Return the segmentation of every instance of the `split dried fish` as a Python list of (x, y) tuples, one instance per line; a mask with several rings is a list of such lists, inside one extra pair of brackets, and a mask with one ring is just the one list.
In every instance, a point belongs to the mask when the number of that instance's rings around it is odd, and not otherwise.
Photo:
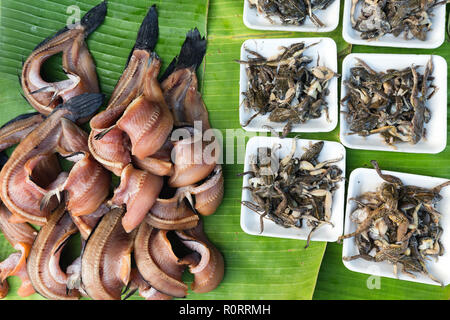
[(375, 191), (363, 193), (356, 198), (349, 199), (356, 202), (357, 206), (351, 215), (351, 219), (356, 225), (356, 231), (342, 236), (338, 240), (354, 237), (359, 253), (358, 255), (343, 258), (348, 261), (361, 258), (370, 261), (377, 262), (386, 261), (394, 265), (394, 271), (397, 275), (398, 270), (411, 277), (415, 278), (417, 273), (422, 274), (439, 283), (442, 283), (427, 270), (426, 261), (443, 255), (444, 248), (441, 242), (441, 237), (443, 230), (440, 224), (440, 214), (435, 208), (436, 204), (442, 199), (440, 192), (444, 187), (449, 186), (450, 182), (444, 183), (433, 188), (425, 188), (412, 185), (404, 185), (400, 179), (391, 175), (386, 175), (382, 173), (376, 161), (371, 161), (380, 176), (384, 181)]
[(262, 233), (264, 229), (263, 218), (269, 219), (282, 226), (302, 228), (305, 221), (307, 226), (311, 227), (306, 247), (308, 247), (313, 232), (323, 225), (328, 224), (332, 225), (331, 221), (332, 197), (334, 192), (338, 187), (338, 183), (343, 180), (342, 171), (336, 164), (343, 157), (321, 161), (317, 160), (324, 145), (323, 141), (313, 144), (299, 157), (294, 157), (296, 142), (294, 138), (291, 153), (279, 162), (274, 153), (274, 148), (258, 148), (258, 155), (253, 159), (250, 171), (245, 173), (251, 175), (245, 188), (251, 191), (253, 202), (244, 201), (241, 203), (260, 215), (260, 228)]
[[(198, 87), (196, 72), (206, 52), (206, 40), (196, 28), (188, 32), (179, 54), (158, 80), (161, 61), (154, 51), (159, 33), (156, 5), (151, 6), (138, 32), (137, 38), (123, 74), (115, 88), (106, 110), (95, 115), (103, 101), (103, 94), (85, 92), (98, 91), (95, 67), (83, 40), (105, 19), (107, 2), (104, 1), (86, 14), (74, 28), (64, 28), (38, 46), (22, 68), (25, 97), (40, 113), (20, 115), (0, 127), (0, 230), (16, 251), (0, 263), (0, 300), (8, 293), (9, 287), (6, 278), (13, 275), (21, 278), (22, 282), (18, 295), (27, 296), (36, 292), (49, 299), (78, 299), (82, 296), (94, 299), (126, 299), (137, 291), (146, 300), (170, 299), (174, 296), (186, 296), (189, 286), (183, 282), (182, 275), (186, 268), (194, 277), (190, 290), (197, 293), (209, 292), (219, 286), (224, 274), (224, 262), (221, 253), (205, 236), (200, 216), (213, 214), (222, 201), (224, 183), (221, 165), (217, 163), (221, 152), (218, 138), (210, 143), (202, 143), (202, 155), (210, 150), (212, 160), (191, 158), (196, 143), (211, 126), (207, 110)], [(63, 67), (70, 79), (47, 84), (35, 74), (47, 58), (62, 51)], [(65, 247), (72, 235), (81, 235), (81, 253), (66, 267)], [(178, 141), (171, 141), (170, 136), (177, 128), (186, 128), (189, 135)], [(76, 164), (68, 172), (63, 171), (57, 155)], [(111, 177), (106, 168), (120, 177), (120, 183), (111, 194)], [(89, 137), (77, 124), (85, 123), (89, 118), (92, 131)], [(18, 144), (9, 159), (3, 150)], [(38, 233), (28, 222), (41, 226)], [(202, 130), (197, 128), (196, 121), (201, 122)]]
[(281, 0), (249, 0), (250, 8), (256, 8), (259, 13), (264, 15), (271, 23), (274, 23), (272, 19), (277, 16), (281, 21), (283, 25), (303, 25), (305, 22), (307, 17), (318, 27), (325, 27), (324, 23), (314, 14), (315, 11), (327, 9), (335, 0), (289, 0), (285, 1)]
[(328, 87), (330, 80), (339, 75), (327, 67), (319, 65), (319, 57), (315, 68), (308, 65), (314, 60), (308, 56), (304, 55), (304, 51), (318, 43), (307, 45), (303, 42), (299, 42), (286, 47), (281, 47), (281, 53), (275, 57), (267, 58), (256, 52), (246, 49), (246, 51), (255, 58), (248, 58), (248, 61), (237, 61), (247, 65), (246, 71), (248, 79), (248, 90), (242, 93), (245, 97), (243, 102), (244, 106), (256, 112), (242, 127), (247, 126), (256, 116), (269, 114), (269, 121), (286, 124), (283, 130), (284, 136), (291, 131), (292, 125), (306, 122), (311, 119), (316, 119), (321, 117), (324, 110), (328, 121), (329, 120), (326, 97), (329, 93)]
[[(427, 36), (427, 32), (431, 30), (432, 24), (431, 18), (433, 15), (433, 10), (440, 5), (444, 5), (448, 1), (434, 0), (374, 0), (352, 0), (352, 5), (350, 13), (351, 24), (354, 29), (361, 32), (360, 37), (366, 40), (376, 40), (386, 34), (392, 34), (396, 37), (403, 33), (405, 40), (418, 39), (425, 42)], [(358, 5), (360, 5), (360, 11), (355, 19), (355, 12)]]
[(344, 81), (347, 93), (345, 97), (341, 100), (341, 104), (346, 107), (345, 116), (351, 132), (346, 134), (357, 134), (361, 136), (367, 136), (379, 133), (387, 144), (392, 146), (399, 142), (408, 142), (414, 144), (418, 143), (424, 137), (426, 132), (424, 126), (431, 118), (431, 112), (426, 103), (438, 89), (433, 83), (434, 78), (432, 77), (433, 67), (432, 59), (430, 58), (422, 75), (418, 72), (419, 66), (413, 65), (407, 68), (400, 70), (391, 69), (384, 72), (376, 72), (363, 61), (358, 59), (356, 66), (350, 69), (350, 77)]

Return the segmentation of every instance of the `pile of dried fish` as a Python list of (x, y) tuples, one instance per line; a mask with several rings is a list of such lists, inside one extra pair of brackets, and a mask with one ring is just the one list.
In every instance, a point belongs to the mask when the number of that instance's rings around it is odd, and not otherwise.
[(249, 2), (250, 8), (256, 8), (260, 14), (264, 14), (267, 19), (272, 23), (274, 23), (271, 17), (277, 17), (281, 20), (282, 24), (291, 25), (303, 25), (305, 22), (308, 16), (317, 27), (323, 27), (325, 26), (314, 13), (315, 11), (327, 9), (329, 5), (336, 0), (290, 0), (286, 1), (280, 0), (248, 0)]
[(342, 171), (335, 163), (343, 158), (331, 159), (319, 162), (318, 158), (324, 145), (323, 141), (313, 144), (299, 157), (293, 157), (297, 146), (294, 138), (291, 152), (279, 162), (275, 154), (276, 148), (259, 148), (256, 155), (251, 160), (251, 171), (243, 173), (251, 175), (245, 188), (250, 191), (254, 202), (245, 201), (241, 203), (260, 215), (260, 222), (261, 234), (263, 230), (263, 218), (269, 219), (284, 227), (291, 227), (302, 228), (304, 220), (311, 230), (308, 236), (306, 248), (308, 247), (312, 233), (322, 225), (330, 224), (332, 200), (333, 193), (338, 187), (338, 183), (343, 180)]
[(277, 57), (267, 58), (254, 51), (246, 50), (256, 58), (250, 58), (246, 61), (237, 61), (247, 65), (246, 70), (248, 81), (247, 91), (242, 93), (245, 97), (243, 103), (246, 108), (250, 108), (256, 112), (243, 126), (247, 126), (256, 116), (269, 113), (269, 120), (273, 122), (286, 123), (284, 130), (284, 135), (290, 132), (293, 124), (305, 123), (307, 120), (320, 118), (324, 110), (329, 121), (326, 97), (329, 93), (328, 87), (330, 80), (339, 75), (325, 66), (319, 66), (319, 58), (315, 67), (308, 66), (313, 60), (310, 56), (303, 55), (304, 51), (317, 43), (307, 46), (302, 42), (293, 44), (288, 47), (281, 47), (282, 51)]
[(430, 274), (426, 266), (426, 260), (443, 255), (444, 249), (440, 240), (443, 230), (440, 224), (440, 214), (435, 208), (436, 204), (442, 199), (440, 192), (444, 187), (449, 186), (450, 182), (447, 182), (430, 189), (411, 185), (406, 185), (397, 177), (382, 173), (376, 161), (371, 161), (380, 177), (385, 181), (373, 192), (367, 192), (351, 200), (356, 202), (357, 208), (351, 213), (351, 219), (356, 225), (356, 231), (340, 237), (338, 241), (354, 236), (359, 253), (358, 255), (343, 258), (348, 261), (361, 258), (368, 261), (379, 262), (386, 261), (394, 265), (394, 273), (398, 275), (398, 270), (414, 278), (416, 274), (422, 274), (439, 283), (441, 282)]
[[(224, 262), (221, 253), (205, 236), (200, 215), (212, 215), (221, 203), (223, 195), (223, 178), (221, 166), (216, 163), (221, 151), (214, 147), (211, 159), (201, 161), (189, 152), (197, 142), (194, 121), (201, 122), (205, 131), (210, 128), (208, 113), (198, 90), (196, 71), (203, 59), (206, 49), (206, 42), (197, 29), (189, 31), (179, 54), (158, 81), (161, 61), (154, 51), (159, 31), (156, 5), (150, 8), (139, 30), (137, 38), (123, 74), (117, 84), (105, 111), (96, 114), (105, 97), (100, 93), (95, 66), (84, 39), (103, 22), (107, 12), (106, 1), (93, 8), (72, 28), (65, 27), (39, 44), (23, 64), (21, 83), (25, 98), (39, 112), (19, 116), (0, 127), (0, 151), (17, 144), (9, 159), (1, 152), (0, 191), (0, 229), (16, 251), (0, 264), (0, 298), (8, 293), (7, 277), (15, 275), (22, 279), (19, 296), (27, 296), (36, 292), (49, 299), (78, 299), (82, 296), (98, 299), (118, 299), (129, 290), (126, 298), (138, 290), (141, 296), (148, 300), (187, 296), (189, 287), (181, 279), (186, 269), (195, 277), (190, 289), (198, 293), (213, 291), (220, 283), (224, 274)], [(63, 54), (62, 64), (68, 78), (57, 83), (42, 79), (41, 70), (45, 60), (59, 52)], [(61, 267), (62, 251), (73, 235), (81, 235), (80, 255), (65, 269)], [(182, 126), (188, 136), (178, 141), (171, 141), (172, 131)], [(75, 163), (68, 172), (62, 170), (58, 156)], [(120, 184), (111, 192), (111, 172), (120, 177)], [(90, 135), (78, 126), (89, 121), (93, 130)], [(203, 144), (201, 155), (206, 147), (216, 146), (217, 140)], [(41, 226), (39, 233), (30, 224)]]
[(424, 124), (428, 123), (431, 117), (431, 112), (426, 106), (427, 101), (433, 96), (437, 89), (432, 83), (433, 79), (432, 75), (433, 67), (432, 59), (427, 63), (423, 75), (418, 72), (419, 66), (414, 65), (402, 70), (387, 70), (383, 72), (376, 72), (363, 61), (358, 58), (356, 66), (350, 69), (350, 78), (344, 80), (344, 84), (347, 92), (340, 102), (346, 107), (345, 118), (352, 132), (346, 134), (357, 134), (361, 136), (367, 136), (379, 133), (387, 144), (392, 146), (398, 142), (408, 142), (414, 144), (418, 143), (426, 134)]
[[(432, 24), (431, 17), (433, 16), (432, 12), (438, 5), (445, 5), (446, 0), (404, 0), (400, 1), (394, 0), (379, 0), (375, 1), (371, 0), (352, 0), (352, 5), (350, 15), (351, 22), (354, 29), (360, 32), (360, 38), (367, 40), (376, 40), (386, 34), (392, 34), (396, 37), (403, 33), (406, 40), (414, 39), (415, 38), (424, 41), (426, 40), (427, 32), (431, 30)], [(360, 3), (362, 9), (355, 20), (356, 6)]]

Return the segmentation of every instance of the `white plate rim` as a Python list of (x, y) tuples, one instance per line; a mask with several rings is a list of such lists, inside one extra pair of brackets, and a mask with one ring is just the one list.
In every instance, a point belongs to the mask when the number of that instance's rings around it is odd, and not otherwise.
[[(439, 47), (445, 42), (445, 18), (446, 6), (442, 5), (436, 10), (440, 10), (439, 17), (436, 28), (429, 32), (435, 32), (438, 36), (437, 40), (433, 42), (428, 40), (422, 41), (418, 40), (412, 41), (404, 40), (401, 35), (396, 38), (392, 37), (394, 39), (388, 39), (382, 37), (375, 41), (371, 41), (365, 40), (351, 36), (350, 31), (352, 29), (350, 19), (351, 0), (345, 0), (344, 2), (342, 35), (346, 42), (357, 45), (363, 45), (381, 47), (415, 48), (420, 49), (434, 49)], [(436, 24), (435, 20), (433, 24)]]
[[(345, 196), (345, 179), (338, 183), (338, 188), (333, 196), (332, 213), (332, 220), (335, 225), (330, 234), (323, 236), (318, 234), (320, 230), (328, 228), (328, 225), (325, 225), (312, 234), (310, 242), (315, 241), (336, 242), (338, 238), (343, 232)], [(301, 240), (307, 240), (307, 234), (310, 230), (309, 226), (300, 229), (288, 228), (289, 229), (304, 233), (303, 235), (295, 234), (288, 234), (284, 233), (287, 229), (277, 225), (272, 221), (264, 219), (265, 228), (263, 233), (251, 230), (247, 225), (245, 218), (246, 214), (250, 214), (250, 210), (241, 204), (240, 221), (241, 230), (250, 235)], [(285, 142), (285, 146), (290, 146), (288, 150), (283, 150), (288, 152), (292, 143), (293, 138), (284, 138), (284, 139), (273, 137), (256, 136), (249, 139), (246, 148), (244, 171), (248, 170), (249, 154), (250, 147), (262, 145), (272, 145), (281, 141)], [(342, 176), (345, 177), (346, 171), (346, 149), (341, 143), (334, 141), (307, 139), (297, 139), (297, 145), (308, 145), (310, 142), (315, 143), (320, 141), (324, 141), (324, 145), (323, 150), (336, 148), (343, 157), (342, 160), (336, 163), (342, 171)], [(242, 188), (241, 200), (251, 200), (251, 196), (247, 196), (246, 190)], [(266, 223), (277, 230), (277, 232), (267, 232)], [(320, 155), (328, 159), (334, 158), (338, 155)], [(243, 187), (247, 185), (248, 178), (244, 175), (243, 182)], [(255, 218), (259, 221), (259, 217)], [(257, 228), (259, 230), (259, 223)]]
[[(339, 100), (340, 107), (339, 118), (339, 137), (342, 144), (348, 148), (354, 149), (365, 150), (385, 151), (407, 153), (422, 153), (437, 154), (443, 151), (447, 145), (447, 62), (442, 56), (434, 54), (395, 54), (373, 53), (351, 53), (345, 57), (342, 63), (341, 78), (341, 84), (340, 91), (341, 95), (340, 99), (345, 96), (346, 90), (345, 86), (343, 82), (348, 77), (347, 71), (354, 65), (350, 62), (357, 58), (361, 59), (369, 64), (376, 59), (384, 61), (388, 61), (393, 58), (401, 57), (405, 61), (412, 61), (409, 63), (414, 63), (414, 60), (429, 58), (437, 59), (442, 64), (446, 66), (438, 71), (439, 77), (435, 77), (435, 83), (439, 88), (438, 93), (440, 96), (439, 103), (436, 107), (442, 112), (435, 116), (435, 122), (437, 117), (441, 117), (442, 131), (440, 135), (440, 143), (435, 147), (428, 151), (416, 145), (402, 144), (398, 144), (396, 149), (383, 143), (379, 135), (373, 135), (379, 138), (379, 145), (358, 145), (349, 141), (345, 133), (348, 126), (346, 122), (344, 114), (342, 113), (343, 107)], [(385, 68), (394, 68), (394, 66), (388, 64)], [(360, 137), (361, 143), (362, 144), (365, 137)], [(439, 86), (438, 82), (442, 84)]]
[[(351, 271), (370, 275), (421, 283), (439, 286), (439, 284), (424, 276), (418, 274), (416, 279), (400, 273), (398, 278), (395, 277), (392, 265), (385, 262), (378, 263), (360, 260), (360, 264), (365, 265), (365, 268), (355, 266), (355, 261), (344, 261), (344, 257), (351, 254), (352, 250), (355, 250), (356, 246), (354, 242), (354, 238), (348, 238), (343, 240), (342, 251), (342, 261), (345, 267)], [(344, 235), (354, 231), (354, 223), (350, 221), (350, 215), (355, 205), (349, 205), (349, 199), (360, 194), (354, 192), (355, 184), (364, 184), (364, 177), (370, 178), (373, 183), (380, 185), (383, 181), (377, 174), (375, 169), (365, 168), (356, 168), (350, 174), (348, 181), (345, 215), (344, 216)], [(445, 178), (436, 177), (407, 173), (385, 170), (381, 169), (384, 174), (390, 174), (398, 177), (406, 184), (412, 184), (407, 181), (428, 181), (429, 185), (435, 186), (449, 180)], [(446, 261), (443, 262), (447, 268), (450, 261), (450, 252), (445, 251), (449, 253), (444, 253)], [(448, 228), (444, 230), (443, 238), (449, 239)], [(450, 275), (443, 281), (445, 286), (450, 283)], [(450, 224), (450, 217), (447, 217), (445, 223), (449, 228)], [(450, 240), (443, 245), (445, 250), (450, 244)], [(393, 271), (387, 272), (380, 269), (383, 267)], [(417, 183), (413, 183), (419, 186), (430, 187), (423, 184)], [(446, 192), (450, 195), (450, 190)], [(442, 256), (438, 258), (444, 259)], [(360, 177), (358, 182), (358, 177)]]
[(263, 25), (250, 22), (248, 18), (251, 14), (253, 16), (257, 15), (256, 13), (256, 9), (251, 9), (249, 5), (248, 0), (244, 0), (243, 17), (243, 21), (244, 25), (250, 29), (258, 30), (271, 31), (269, 30), (278, 31), (308, 32), (322, 33), (331, 32), (338, 27), (340, 19), (340, 0), (335, 0), (335, 2), (328, 7), (325, 11), (326, 13), (330, 13), (331, 10), (335, 17), (332, 23), (321, 28), (315, 26), (310, 22), (308, 17), (304, 25), (299, 26), (289, 25), (276, 24), (270, 25)]
[[(271, 39), (263, 38), (258, 38), (248, 39), (243, 42), (240, 49), (240, 60), (246, 60), (244, 47), (250, 43), (256, 46), (271, 42), (272, 46), (288, 45), (293, 43), (302, 42), (309, 44), (320, 41), (324, 47), (326, 45), (331, 48), (324, 54), (320, 55), (321, 62), (325, 59), (330, 62), (325, 65), (337, 73), (338, 72), (337, 51), (337, 47), (336, 43), (332, 38), (326, 37), (306, 37), (302, 38), (275, 38)], [(292, 126), (291, 132), (331, 132), (337, 127), (339, 120), (338, 78), (331, 79), (328, 88), (331, 92), (326, 98), (331, 121), (330, 123), (325, 120), (325, 114), (322, 114), (321, 118), (310, 120), (310, 124), (296, 124)], [(242, 103), (244, 99), (241, 93), (247, 91), (247, 76), (245, 70), (245, 65), (241, 63), (240, 68), (239, 93), (239, 121), (243, 130), (251, 132), (270, 132), (270, 130), (251, 123), (247, 126), (243, 127), (243, 116), (254, 112), (250, 110), (246, 110)], [(272, 126), (276, 132), (281, 132), (285, 123), (274, 123), (266, 120), (265, 124)], [(311, 53), (305, 53), (313, 58), (312, 64), (316, 62), (318, 51), (317, 46), (314, 46), (309, 49)], [(262, 117), (268, 117), (268, 115), (255, 117), (263, 122)]]

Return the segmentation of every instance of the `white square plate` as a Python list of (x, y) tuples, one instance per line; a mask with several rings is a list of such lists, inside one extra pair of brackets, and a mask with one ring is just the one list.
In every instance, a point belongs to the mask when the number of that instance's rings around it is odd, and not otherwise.
[(291, 25), (283, 25), (278, 17), (270, 17), (275, 23), (271, 23), (263, 14), (258, 13), (256, 8), (251, 9), (248, 0), (244, 0), (243, 22), (249, 29), (264, 30), (293, 31), (296, 32), (329, 32), (335, 30), (339, 24), (340, 8), (340, 0), (336, 0), (324, 10), (318, 10), (314, 13), (325, 26), (323, 27), (318, 27), (313, 23), (309, 17), (307, 17), (304, 24), (299, 26)]
[[(437, 262), (433, 259), (427, 262), (427, 268), (430, 273), (446, 285), (450, 283), (450, 187), (445, 187), (440, 193), (443, 199), (437, 203), (436, 209), (442, 214), (440, 223), (443, 230), (441, 241), (444, 247), (444, 255), (439, 257)], [(350, 175), (347, 194), (347, 201), (345, 217), (345, 235), (355, 231), (356, 227), (355, 223), (351, 221), (350, 216), (352, 212), (356, 209), (356, 205), (354, 201), (348, 201), (348, 199), (358, 196), (365, 192), (371, 191), (375, 191), (377, 187), (381, 185), (383, 181), (378, 175), (374, 169), (359, 168), (352, 171)], [(393, 269), (393, 265), (387, 262), (372, 262), (361, 259), (356, 259), (352, 261), (343, 261), (344, 265), (350, 270), (356, 272), (391, 278), (396, 278)], [(432, 188), (449, 180), (446, 179), (381, 170), (385, 174), (390, 174), (400, 178), (405, 185), (413, 185), (428, 188)], [(343, 249), (342, 256), (345, 257), (359, 254), (354, 238), (343, 239)], [(423, 275), (417, 274), (417, 278), (413, 278), (398, 271), (399, 279), (428, 284), (439, 285), (438, 283)]]
[[(264, 230), (260, 234), (260, 216), (245, 206), (241, 204), (241, 213), (240, 224), (244, 232), (253, 235), (306, 240), (311, 229), (304, 223), (302, 228), (285, 228), (268, 219), (264, 219)], [(333, 195), (331, 221), (335, 227), (326, 224), (317, 229), (312, 235), (311, 241), (325, 241), (332, 242), (336, 241), (343, 231), (345, 181), (343, 180), (338, 183), (338, 187)], [(281, 144), (281, 148), (276, 151), (279, 160), (288, 155), (291, 150), (293, 139), (289, 138), (282, 139), (273, 137), (252, 137), (248, 142), (246, 148), (244, 171), (245, 172), (250, 170), (250, 155), (256, 155), (258, 147), (272, 147), (277, 144)], [(344, 147), (339, 142), (324, 141), (324, 145), (322, 151), (319, 156), (319, 161), (334, 159), (343, 156), (341, 161), (335, 163), (342, 171), (342, 176), (345, 177), (346, 152)], [(294, 156), (297, 157), (304, 153), (303, 147), (309, 147), (310, 142), (314, 143), (320, 140), (311, 140), (297, 139), (296, 151)], [(242, 200), (253, 202), (251, 194), (249, 190), (243, 188), (242, 195)], [(249, 175), (245, 175), (243, 179), (243, 187), (248, 185)]]
[[(355, 149), (360, 149), (417, 153), (430, 153), (435, 154), (444, 150), (447, 143), (447, 64), (446, 60), (439, 56), (433, 54), (432, 59), (434, 66), (434, 70), (431, 76), (435, 77), (433, 83), (439, 88), (432, 98), (427, 101), (426, 106), (431, 110), (431, 118), (429, 123), (425, 124), (426, 132), (426, 137), (421, 139), (417, 144), (401, 143), (397, 143), (395, 148), (386, 144), (380, 134), (374, 134), (367, 137), (360, 136), (356, 134), (350, 135), (346, 134), (350, 132), (348, 123), (345, 119), (345, 114), (340, 113), (340, 141), (347, 147)], [(418, 71), (423, 73), (426, 63), (430, 60), (430, 55), (381, 54), (350, 54), (344, 59), (342, 67), (341, 97), (345, 97), (346, 93), (346, 89), (343, 82), (349, 78), (350, 74), (350, 69), (356, 65), (356, 57), (367, 63), (370, 67), (376, 71), (384, 71), (387, 69), (401, 69), (409, 67), (414, 64), (422, 66)], [(341, 105), (341, 110), (346, 110), (346, 107)]]
[[(250, 39), (245, 41), (241, 47), (240, 59), (247, 62), (249, 54), (245, 50), (245, 48), (258, 52), (267, 58), (279, 54), (279, 47), (291, 45), (295, 43), (304, 42), (306, 46), (316, 43), (317, 44), (305, 50), (303, 54), (310, 57), (314, 60), (310, 64), (311, 67), (316, 66), (318, 54), (320, 58), (320, 65), (325, 66), (337, 73), (337, 49), (336, 44), (333, 39), (329, 38), (294, 38), (272, 39)], [(328, 108), (329, 116), (331, 121), (327, 122), (325, 111), (319, 119), (312, 119), (302, 124), (293, 124), (291, 132), (327, 132), (331, 131), (337, 126), (338, 118), (338, 108), (337, 79), (335, 76), (328, 84), (329, 94), (325, 99), (328, 104)], [(247, 92), (248, 84), (248, 78), (246, 72), (246, 64), (240, 64), (240, 82), (239, 115), (241, 125), (247, 122), (250, 117), (257, 112), (244, 106), (243, 103), (244, 97), (241, 92)], [(266, 125), (270, 126), (278, 132), (282, 131), (286, 123), (276, 123), (268, 120), (269, 114), (256, 116), (247, 126), (243, 127), (246, 131), (252, 131), (267, 132), (270, 131), (262, 126)]]
[[(361, 39), (359, 32), (352, 28), (350, 17), (350, 13), (352, 0), (345, 0), (343, 15), (343, 37), (346, 42), (359, 45), (378, 46), (413, 48), (424, 48), (429, 49), (436, 48), (442, 45), (445, 39), (445, 19), (446, 7), (445, 5), (441, 5), (434, 9), (433, 12), (434, 16), (430, 17), (432, 24), (432, 29), (427, 33), (427, 37), (425, 41), (417, 40), (419, 39), (405, 40), (402, 32), (397, 38), (391, 34), (387, 34), (381, 37), (377, 40), (370, 41)], [(355, 11), (355, 18), (357, 17), (360, 11), (360, 5), (358, 4)]]

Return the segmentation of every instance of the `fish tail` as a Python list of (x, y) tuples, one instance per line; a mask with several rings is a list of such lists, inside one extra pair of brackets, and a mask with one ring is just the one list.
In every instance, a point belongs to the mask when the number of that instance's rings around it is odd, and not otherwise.
[(60, 105), (56, 107), (52, 113), (60, 109), (65, 109), (69, 111), (69, 114), (64, 117), (74, 122), (78, 121), (77, 120), (91, 117), (101, 106), (104, 100), (104, 94), (98, 93), (85, 93), (80, 95), (79, 95), (72, 98), (65, 103)]
[(162, 82), (171, 74), (175, 71), (181, 69), (186, 68), (190, 68), (197, 69), (201, 64), (203, 59), (206, 52), (206, 40), (204, 36), (202, 37), (198, 29), (194, 28), (187, 33), (186, 38), (183, 44), (178, 56), (174, 58), (167, 68), (164, 73), (161, 77), (159, 81)]
[(107, 12), (107, 1), (104, 1), (88, 11), (83, 17), (80, 22), (80, 24), (84, 27), (85, 31), (85, 35), (86, 37), (96, 29), (102, 24), (106, 16)]
[(158, 19), (158, 15), (156, 5), (152, 5), (148, 11), (139, 29), (134, 49), (143, 49), (152, 52), (156, 45), (158, 38), (159, 32)]
[(178, 58), (177, 65), (177, 69), (186, 68), (191, 68), (189, 67), (197, 68), (201, 63), (203, 59), (206, 52), (206, 41), (205, 37), (201, 37), (199, 30), (196, 28), (187, 32), (186, 38), (183, 44)]
[[(85, 31), (85, 38), (91, 33), (103, 22), (106, 15), (106, 8), (107, 2), (103, 0), (103, 2), (90, 10), (84, 15), (80, 22), (80, 24), (84, 27)], [(49, 43), (54, 39), (64, 33), (68, 31), (73, 27), (69, 26), (65, 26), (54, 34), (49, 36), (41, 42), (35, 47), (33, 51), (34, 51), (43, 46)]]

